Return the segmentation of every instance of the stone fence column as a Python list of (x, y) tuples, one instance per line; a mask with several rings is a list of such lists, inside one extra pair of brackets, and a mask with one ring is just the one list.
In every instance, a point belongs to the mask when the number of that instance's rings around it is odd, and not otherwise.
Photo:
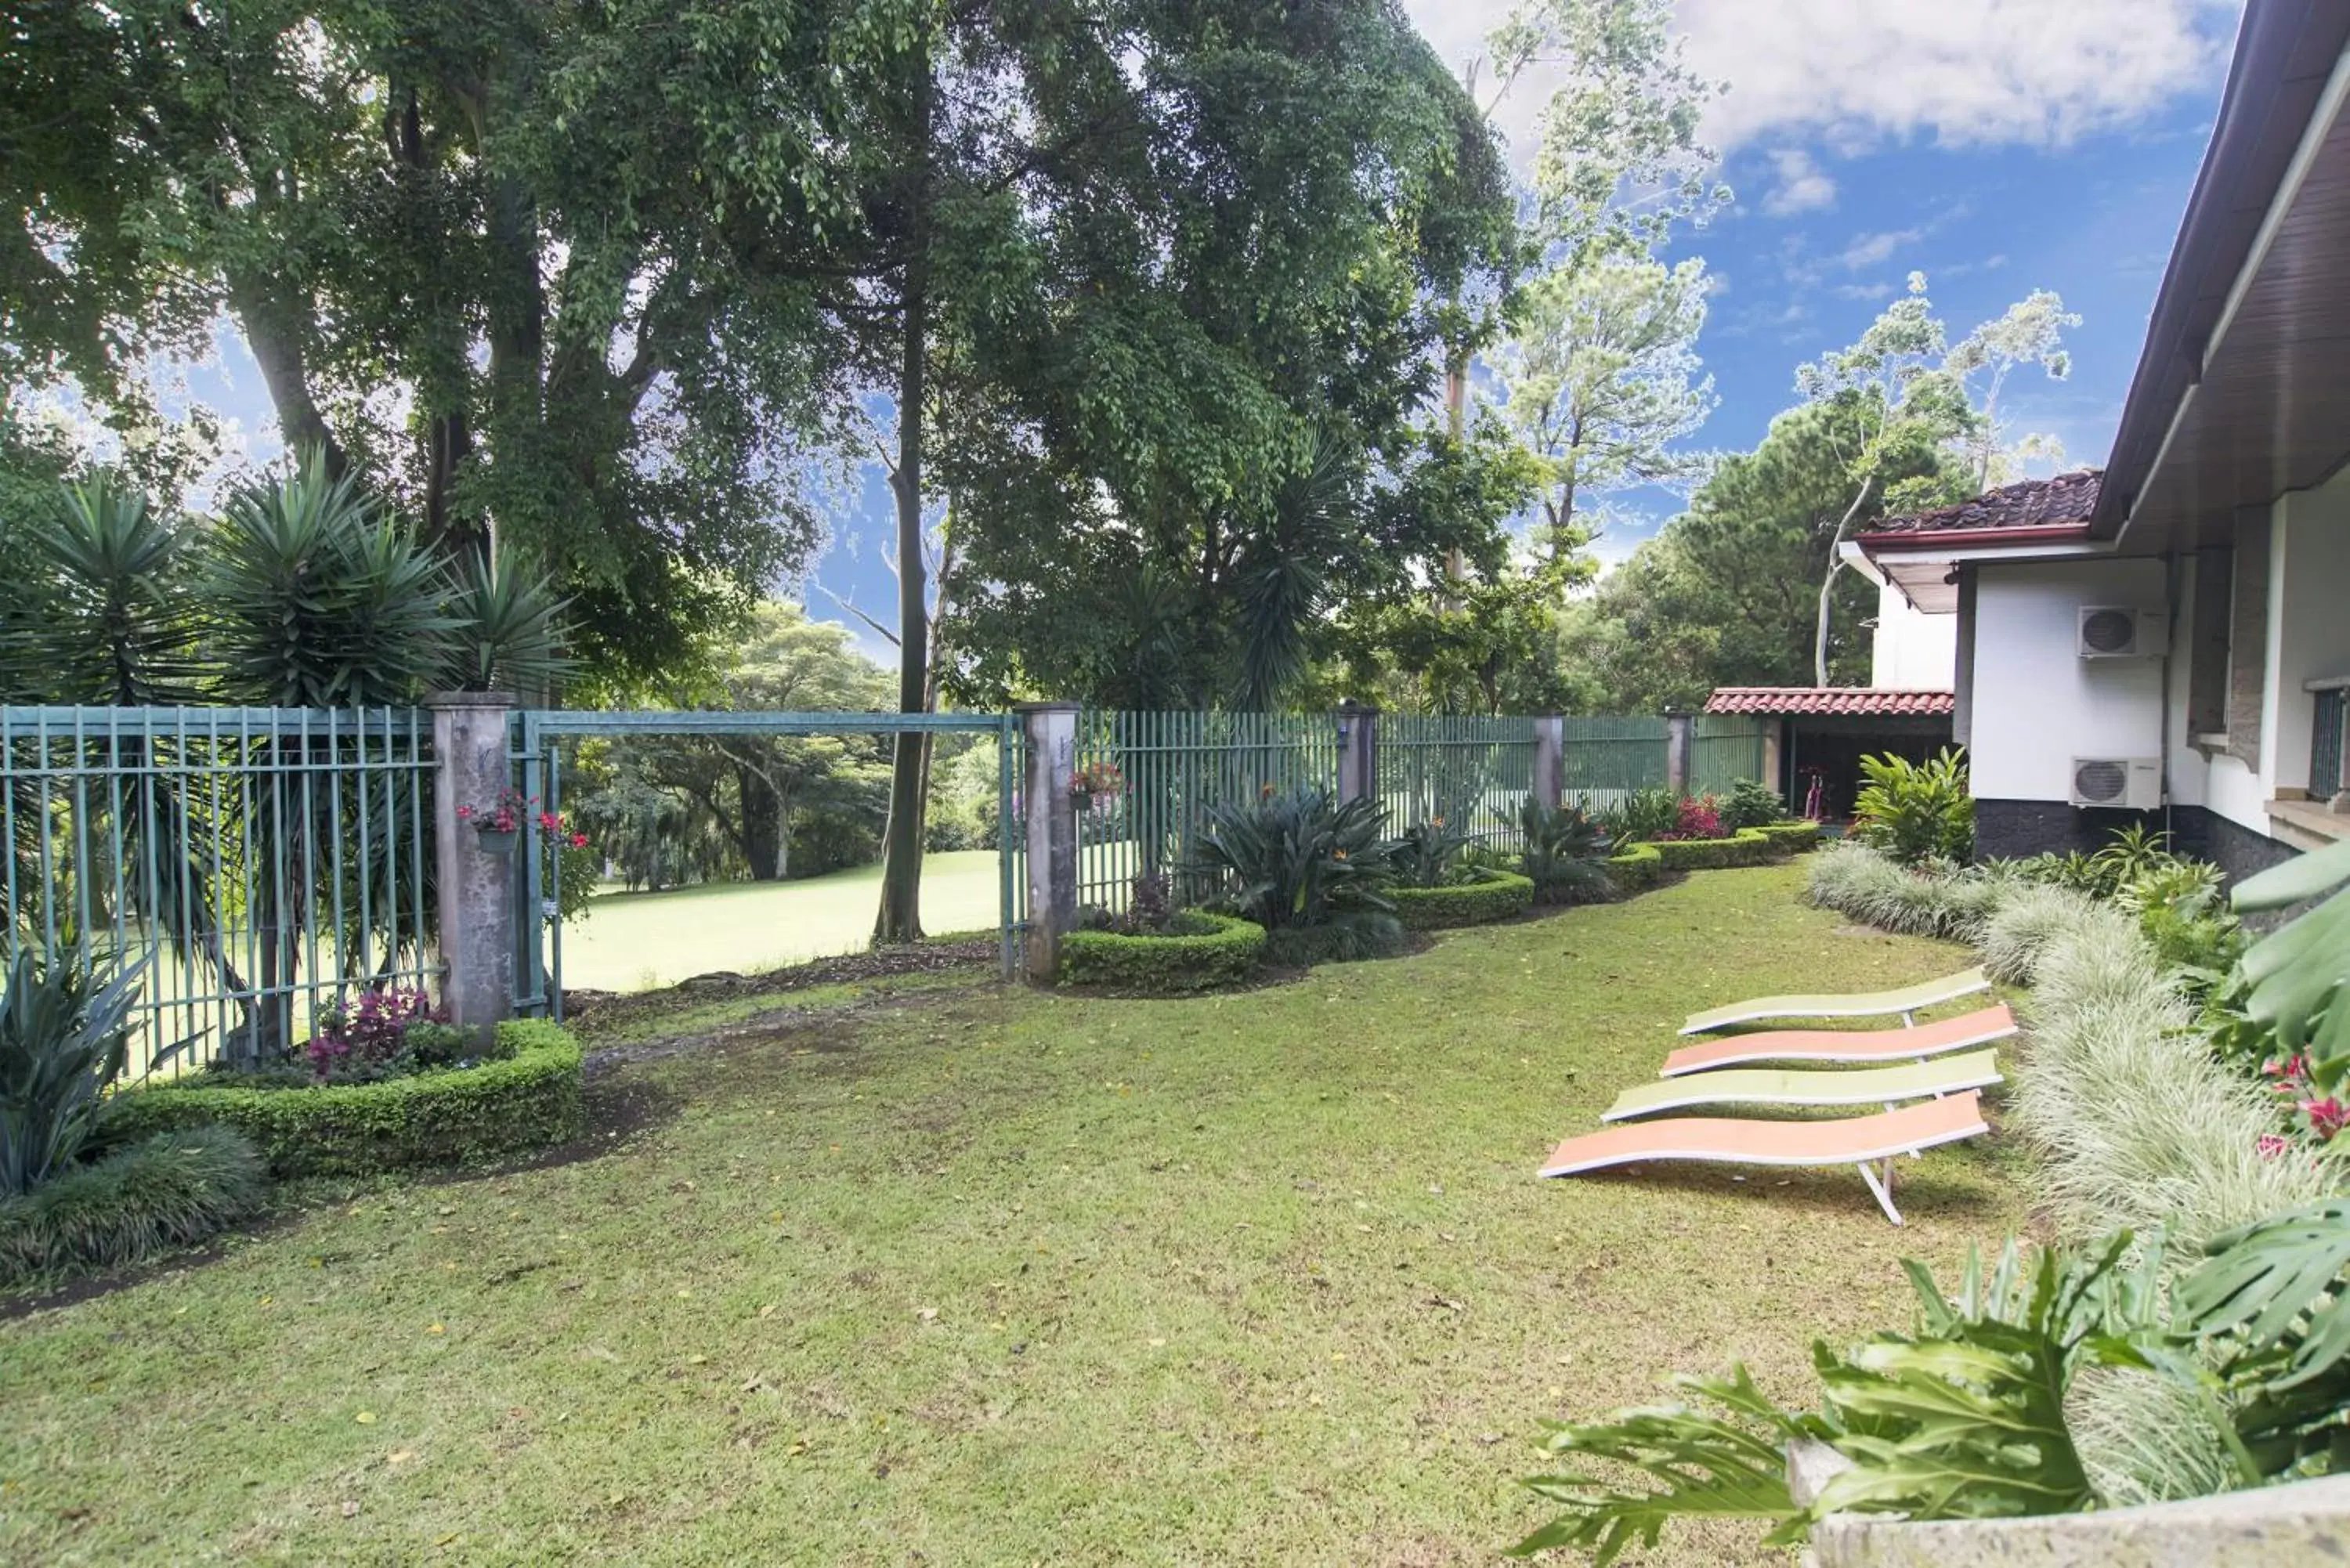
[(1534, 718), (1534, 749), (1531, 779), (1532, 797), (1546, 810), (1555, 812), (1562, 807), (1564, 800), (1564, 716), (1551, 715)]
[(1667, 749), (1667, 786), (1677, 795), (1685, 794), (1689, 790), (1693, 771), (1694, 719), (1688, 712), (1669, 711), (1666, 715), (1668, 726)]
[(1061, 939), (1076, 925), (1078, 872), (1075, 805), (1072, 794), (1077, 706), (1070, 703), (1018, 704), (1026, 742), (1022, 790), (1024, 811), (1028, 918), (1025, 966), (1030, 981), (1049, 986), (1056, 981)]
[(1337, 797), (1340, 803), (1357, 799), (1375, 800), (1378, 794), (1378, 709), (1349, 700), (1335, 711), (1338, 739), (1338, 778)]
[(529, 843), (535, 827), (522, 809), (519, 836), (503, 845), (484, 841), (478, 822), (494, 816), (502, 799), (513, 787), (507, 726), (516, 699), (509, 693), (443, 692), (427, 698), (432, 716), (436, 763), (435, 827), (439, 942), (442, 964), (442, 1002), (452, 1023), (473, 1028), (491, 1027), (512, 1014), (516, 974), (515, 891), (517, 846)]

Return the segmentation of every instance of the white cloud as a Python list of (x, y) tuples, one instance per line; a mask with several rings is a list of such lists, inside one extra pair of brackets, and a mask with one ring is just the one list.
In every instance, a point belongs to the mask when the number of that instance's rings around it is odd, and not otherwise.
[[(1688, 34), (1688, 59), (1702, 74), (1731, 85), (1704, 117), (1702, 134), (1724, 151), (1767, 134), (1814, 136), (1843, 155), (1856, 154), (1887, 138), (1926, 137), (1950, 145), (2008, 142), (2058, 146), (2085, 135), (2129, 126), (2158, 111), (2177, 94), (2215, 86), (2242, 0), (1679, 0), (1677, 16)], [(1485, 36), (1510, 12), (1516, 0), (1406, 0), (1406, 10), (1445, 62), (1457, 69), (1483, 51)], [(1530, 70), (1494, 112), (1521, 164), (1532, 157), (1535, 120), (1552, 78)]]
[(1915, 227), (1858, 234), (1835, 259), (1845, 270), (1856, 272), (1883, 264), (1902, 247), (1917, 243), (1923, 238), (1923, 230)]
[(1834, 205), (1837, 191), (1836, 182), (1817, 165), (1810, 154), (1800, 149), (1779, 149), (1769, 154), (1776, 182), (1762, 202), (1763, 212), (1773, 216), (1786, 216)]

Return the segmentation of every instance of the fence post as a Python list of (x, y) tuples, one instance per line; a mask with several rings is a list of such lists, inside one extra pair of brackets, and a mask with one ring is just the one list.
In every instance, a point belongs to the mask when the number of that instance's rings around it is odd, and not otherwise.
[(1025, 856), (1029, 912), (1025, 966), (1031, 982), (1049, 985), (1056, 981), (1061, 938), (1075, 926), (1078, 877), (1076, 813), (1071, 790), (1078, 706), (1068, 703), (1018, 704), (1026, 742), (1023, 794), (1026, 835)]
[(1564, 716), (1536, 716), (1533, 721), (1534, 742), (1531, 784), (1533, 797), (1547, 811), (1557, 812), (1564, 803)]
[[(441, 1000), (453, 1024), (486, 1028), (512, 1015), (515, 985), (515, 849), (497, 854), (484, 848), (475, 823), (458, 815), (462, 808), (476, 817), (494, 812), (512, 784), (507, 722), (516, 699), (508, 693), (445, 692), (431, 695), (435, 750), (435, 836), (439, 940), (443, 971)], [(535, 824), (525, 820), (518, 843), (529, 846)]]
[(1762, 722), (1763, 725), (1761, 753), (1761, 783), (1785, 800), (1791, 798), (1791, 787), (1782, 782), (1782, 730), (1787, 721), (1778, 717), (1765, 717)]
[(1354, 799), (1376, 800), (1378, 793), (1378, 709), (1348, 699), (1336, 711), (1338, 738), (1338, 800), (1341, 804)]
[(1668, 711), (1666, 716), (1668, 727), (1667, 746), (1667, 786), (1678, 796), (1688, 794), (1693, 772), (1694, 719), (1687, 712)]

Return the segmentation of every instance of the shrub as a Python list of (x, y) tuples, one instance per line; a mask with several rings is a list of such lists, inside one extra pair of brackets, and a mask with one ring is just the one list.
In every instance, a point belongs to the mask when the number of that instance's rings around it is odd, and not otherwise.
[(2034, 981), (2042, 958), (2049, 947), (2091, 917), (2095, 906), (2085, 895), (2057, 885), (2022, 885), (2011, 888), (1983, 923), (1978, 944), (1988, 973), (2002, 983), (2027, 985)]
[(1920, 764), (1895, 755), (1862, 758), (1860, 764), (1867, 782), (1856, 798), (1856, 836), (1908, 867), (1934, 857), (1962, 863), (1971, 858), (1974, 846), (1973, 809), (1962, 753), (1945, 748), (1934, 758)]
[(1443, 888), (1460, 878), (1465, 852), (1483, 836), (1448, 827), (1445, 818), (1439, 816), (1428, 823), (1411, 826), (1391, 847), (1390, 857), (1400, 887), (1426, 889)]
[(1831, 846), (1814, 862), (1806, 897), (1815, 905), (1840, 912), (1861, 923), (1898, 933), (1970, 940), (1978, 937), (2011, 885), (2003, 877), (1977, 868), (1938, 872), (1907, 869), (1865, 844), (1848, 840)]
[(1322, 925), (1294, 926), (1267, 930), (1264, 955), (1266, 964), (1283, 968), (1301, 968), (1325, 962), (1356, 961), (1396, 956), (1407, 950), (1408, 941), (1402, 924), (1394, 914), (1372, 909), (1338, 913)]
[(1606, 862), (1607, 871), (1616, 887), (1627, 894), (1654, 886), (1665, 873), (1663, 856), (1654, 843), (1632, 843)]
[(129, 1020), (142, 971), (133, 968), (103, 972), (69, 953), (44, 965), (21, 947), (0, 975), (0, 1196), (22, 1196), (68, 1168), (108, 1115), (104, 1091), (124, 1068), (130, 1026)]
[(1105, 987), (1140, 994), (1166, 994), (1240, 985), (1253, 977), (1263, 961), (1267, 941), (1264, 928), (1237, 917), (1187, 911), (1171, 918), (1162, 935), (1156, 932), (1074, 931), (1063, 939), (1060, 978), (1063, 984)]
[(2047, 1189), (2063, 1222), (2077, 1232), (2119, 1224), (2145, 1230), (2160, 1224), (2190, 1250), (2219, 1233), (2326, 1193), (2332, 1174), (2313, 1157), (2264, 1152), (2278, 1123), (2262, 1086), (2218, 1060), (2195, 1027), (2195, 1014), (2127, 915), (2108, 906), (2092, 906), (2041, 950), (2028, 1011), (2033, 1044), (2010, 1070), (2010, 1125), (2041, 1149)]
[(207, 1238), (255, 1209), (266, 1186), (262, 1157), (246, 1137), (227, 1127), (213, 1126), (163, 1133), (57, 1175), (28, 1194), (0, 1199), (0, 1283), (13, 1284), (73, 1271), (120, 1266)]
[(1255, 802), (1211, 806), (1201, 841), (1200, 868), (1225, 878), (1233, 912), (1271, 930), (1329, 924), (1342, 914), (1392, 912), (1385, 893), (1396, 876), (1389, 848), (1379, 841), (1384, 814), (1375, 804), (1359, 798), (1338, 803), (1326, 791), (1312, 789), (1283, 795), (1268, 785)]
[(1536, 886), (1529, 877), (1504, 870), (1481, 869), (1471, 872), (1469, 880), (1444, 887), (1400, 887), (1390, 891), (1399, 920), (1407, 930), (1426, 930), (1486, 923), (1513, 918), (1525, 911), (1534, 899)]
[(1682, 798), (1677, 805), (1674, 826), (1669, 834), (1659, 836), (1659, 842), (1673, 839), (1720, 839), (1724, 833), (1715, 796), (1708, 795)]
[(1533, 884), (1535, 903), (1567, 904), (1605, 896), (1611, 888), (1606, 862), (1610, 844), (1598, 826), (1580, 806), (1569, 805), (1554, 811), (1530, 798), (1522, 809), (1520, 820), (1524, 846), (1520, 868)]
[(235, 1127), (257, 1146), (276, 1176), (363, 1175), (399, 1168), (455, 1164), (528, 1152), (575, 1137), (584, 1129), (580, 1048), (567, 1030), (545, 1020), (525, 1020), (499, 1025), (499, 1047), (511, 1054), (476, 1065), (362, 1084), (292, 1087), (207, 1086), (196, 1078), (124, 1090), (110, 1099), (111, 1130), (130, 1138), (215, 1123)]
[(1670, 788), (1653, 788), (1630, 791), (1615, 805), (1601, 812), (1597, 817), (1608, 839), (1618, 844), (1655, 841), (1676, 832), (1679, 825), (1680, 799)]
[(1728, 795), (1721, 800), (1719, 809), (1720, 827), (1722, 832), (1733, 833), (1744, 828), (1757, 828), (1784, 821), (1787, 814), (1784, 803), (1776, 791), (1755, 781), (1741, 780), (1736, 783)]
[(1761, 865), (1783, 857), (1789, 850), (1779, 841), (1759, 830), (1749, 829), (1729, 837), (1671, 838), (1656, 842), (1665, 870), (1679, 871)]

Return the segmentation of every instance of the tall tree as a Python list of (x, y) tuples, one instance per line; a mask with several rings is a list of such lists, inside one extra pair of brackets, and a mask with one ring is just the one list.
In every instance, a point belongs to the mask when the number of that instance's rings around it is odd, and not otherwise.
[(1578, 268), (1555, 269), (1526, 286), (1518, 308), (1517, 327), (1494, 366), (1505, 394), (1503, 416), (1544, 471), (1540, 497), (1543, 546), (1552, 563), (1572, 562), (1595, 535), (1583, 513), (1593, 496), (1627, 486), (1669, 482), (1690, 472), (1690, 461), (1669, 448), (1700, 424), (1714, 404), (1711, 377), (1699, 380), (1695, 342), (1704, 322), (1707, 285), (1704, 262), (1691, 258), (1673, 266), (1617, 254)]
[[(0, 84), (0, 177), (18, 215), (0, 234), (0, 306), (17, 377), (71, 375), (92, 395), (135, 411), (144, 356), (202, 344), (221, 315), (234, 323), (257, 363), (288, 445), (322, 452), (331, 474), (359, 470), (419, 515), (436, 549), (484, 551), (491, 530), (549, 560), (571, 598), (590, 666), (623, 684), (662, 672), (807, 556), (819, 532), (795, 480), (801, 454), (826, 429), (806, 287), (743, 267), (716, 236), (727, 212), (706, 184), (680, 176), (679, 148), (753, 95), (755, 61), (740, 57), (685, 69), (697, 18), (670, 15), (670, 49), (629, 53), (618, 7), (489, 6), (438, 0), (395, 7), (263, 0), (220, 7), (127, 0), (122, 5), (17, 7)], [(771, 122), (756, 151), (770, 181), (795, 181), (806, 165), (799, 117)], [(634, 72), (631, 94), (606, 90)]]

